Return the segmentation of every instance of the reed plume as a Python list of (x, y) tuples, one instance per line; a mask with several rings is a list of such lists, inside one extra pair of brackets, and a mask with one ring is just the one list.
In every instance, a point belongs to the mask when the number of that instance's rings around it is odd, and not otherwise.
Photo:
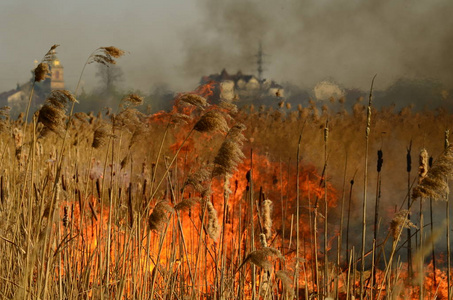
[(169, 221), (169, 219), (167, 215), (168, 213), (172, 213), (174, 210), (167, 201), (162, 200), (157, 203), (154, 208), (148, 220), (149, 228), (151, 230), (161, 231), (163, 226)]
[(42, 62), (38, 64), (34, 71), (34, 79), (36, 82), (40, 82), (51, 76), (49, 76), (50, 70), (49, 66), (46, 62)]
[(120, 57), (124, 55), (125, 53), (124, 51), (120, 49), (113, 46), (108, 46), (110, 47), (101, 47), (95, 50), (90, 56), (86, 64), (90, 64), (95, 62), (108, 66), (111, 64), (116, 64), (116, 60), (115, 59)]
[(210, 177), (211, 173), (209, 169), (207, 168), (200, 168), (199, 170), (189, 175), (187, 179), (184, 184), (184, 187), (188, 185), (191, 185), (195, 190), (196, 191), (201, 193), (201, 192), (205, 190), (205, 183)]
[(185, 93), (187, 94), (183, 94), (179, 97), (179, 101), (195, 106), (203, 110), (204, 110), (204, 108), (208, 106), (207, 100), (203, 97), (199, 95), (191, 93)]
[(283, 288), (283, 292), (286, 293), (287, 293), (288, 297), (287, 299), (293, 299), (294, 297), (294, 291), (292, 288), (292, 280), (289, 275), (289, 272), (284, 270), (280, 270), (276, 272), (276, 278), (277, 278), (281, 281)]
[(174, 208), (175, 211), (184, 211), (190, 209), (193, 205), (197, 203), (197, 202), (195, 199), (187, 198), (185, 199), (184, 199), (175, 205)]
[(143, 104), (144, 98), (141, 96), (135, 93), (132, 93), (128, 95), (121, 100), (120, 107), (121, 109), (125, 109), (128, 107), (134, 107)]
[(207, 209), (208, 219), (207, 232), (210, 237), (215, 241), (218, 239), (220, 232), (220, 228), (218, 223), (217, 212), (213, 205), (211, 201), (207, 201)]
[(250, 261), (255, 265), (265, 270), (269, 270), (272, 268), (272, 264), (268, 259), (269, 257), (283, 259), (283, 257), (280, 252), (280, 251), (274, 248), (270, 247), (263, 247), (263, 248), (256, 250), (253, 251), (249, 254), (247, 256), (238, 268), (239, 270), (246, 262)]
[(195, 125), (194, 130), (201, 132), (208, 132), (217, 130), (223, 132), (227, 132), (229, 128), (224, 117), (220, 112), (211, 110), (203, 115)]
[(226, 175), (231, 175), (237, 168), (237, 166), (242, 160), (245, 156), (242, 152), (241, 148), (243, 144), (244, 137), (242, 133), (245, 129), (245, 126), (241, 124), (232, 127), (228, 133), (217, 154), (214, 160), (213, 176)]
[(49, 75), (50, 71), (49, 64), (54, 58), (55, 50), (59, 45), (54, 44), (50, 49), (45, 55), (42, 60), (35, 69), (34, 72), (34, 81), (36, 82), (40, 82), (50, 77)]
[(42, 132), (43, 136), (46, 132), (51, 131), (58, 134), (64, 130), (64, 121), (66, 118), (66, 108), (69, 103), (74, 103), (78, 101), (75, 98), (69, 91), (65, 90), (53, 90), (47, 99), (44, 105), (39, 111), (38, 122), (44, 124), (44, 131)]
[(238, 112), (238, 110), (237, 106), (230, 101), (221, 100), (219, 104), (219, 108), (220, 107), (228, 111), (233, 114)]
[(400, 210), (400, 211), (396, 213), (390, 224), (390, 231), (395, 242), (396, 241), (397, 241), (401, 232), (403, 228), (417, 228), (417, 226), (411, 222), (409, 218), (408, 219), (409, 214), (409, 210)]
[(100, 126), (95, 130), (91, 147), (97, 149), (99, 148), (107, 143), (107, 139), (109, 135), (107, 130), (106, 126)]
[[(433, 164), (432, 168), (426, 172), (424, 171), (425, 165), (424, 167), (420, 166), (420, 172), (419, 174), (421, 178), (419, 185), (413, 189), (412, 196), (413, 200), (420, 197), (426, 198), (425, 197), (429, 198), (430, 197), (434, 199), (445, 199), (445, 194), (448, 190), (448, 185), (445, 178), (451, 176), (453, 169), (453, 148), (450, 144), (445, 150)], [(428, 163), (428, 158), (426, 153), (426, 170)], [(425, 174), (423, 177), (420, 175)], [(422, 160), (425, 162), (425, 159)]]

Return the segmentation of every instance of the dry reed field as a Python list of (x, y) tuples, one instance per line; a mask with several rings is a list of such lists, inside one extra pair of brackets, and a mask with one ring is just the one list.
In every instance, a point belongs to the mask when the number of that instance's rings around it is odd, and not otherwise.
[[(453, 170), (453, 146), (449, 146), (449, 130), (453, 122), (452, 115), (443, 110), (419, 112), (406, 108), (399, 112), (373, 108), (372, 87), (369, 98), (355, 103), (350, 113), (345, 106), (337, 113), (324, 106), (320, 112), (315, 103), (294, 109), (283, 102), (278, 109), (250, 106), (239, 109), (231, 102), (208, 103), (210, 88), (206, 87), (176, 95), (172, 111), (146, 115), (137, 110), (143, 99), (135, 93), (124, 97), (118, 107), (99, 114), (73, 113), (79, 91), (54, 90), (39, 111), (31, 112), (29, 108), (16, 120), (10, 119), (7, 108), (1, 109), (0, 173), (0, 298), (9, 299), (451, 299), (449, 194), (448, 179)], [(102, 47), (90, 54), (84, 68), (92, 63), (113, 64), (125, 53), (114, 47)], [(35, 83), (48, 77), (48, 61), (55, 44), (35, 70)]]

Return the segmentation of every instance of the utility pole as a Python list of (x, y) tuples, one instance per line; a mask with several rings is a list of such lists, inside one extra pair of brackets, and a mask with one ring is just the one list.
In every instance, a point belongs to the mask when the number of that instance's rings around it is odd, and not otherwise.
[(263, 59), (264, 54), (262, 48), (262, 43), (260, 40), (258, 52), (255, 56), (257, 59), (257, 65), (258, 79), (260, 83), (262, 82), (263, 78), (263, 70), (264, 72), (263, 65), (264, 62)]

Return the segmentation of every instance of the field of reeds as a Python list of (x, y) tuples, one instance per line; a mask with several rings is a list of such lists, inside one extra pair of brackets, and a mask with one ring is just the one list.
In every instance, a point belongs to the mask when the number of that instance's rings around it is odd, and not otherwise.
[[(125, 96), (118, 107), (99, 113), (73, 113), (77, 100), (78, 86), (74, 92), (63, 90), (52, 91), (43, 106), (36, 112), (27, 110), (17, 119), (10, 119), (7, 108), (1, 109), (0, 173), (0, 299), (450, 299), (450, 234), (448, 178), (453, 170), (453, 148), (449, 144), (449, 130), (452, 126), (453, 116), (444, 110), (413, 112), (408, 107), (399, 112), (373, 108), (372, 88), (368, 99), (359, 99), (350, 109), (342, 102), (341, 111), (330, 111), (326, 105), (320, 111), (314, 101), (307, 107), (292, 108), (283, 102), (275, 108), (249, 106), (238, 109), (235, 102), (209, 103), (209, 87), (176, 95), (172, 111), (146, 115), (137, 110), (143, 99), (135, 93)], [(86, 66), (92, 63), (113, 64), (124, 52), (114, 47), (101, 47), (89, 55)], [(35, 70), (35, 83), (45, 79), (49, 71), (47, 63), (55, 44)]]

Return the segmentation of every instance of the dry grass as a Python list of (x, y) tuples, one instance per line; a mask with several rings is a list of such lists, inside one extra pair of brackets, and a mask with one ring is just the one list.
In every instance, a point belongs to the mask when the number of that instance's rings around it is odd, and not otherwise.
[[(407, 238), (401, 229), (420, 221), (415, 217), (408, 221), (408, 211), (397, 209), (405, 203), (407, 171), (405, 155), (410, 140), (414, 149), (426, 148), (435, 158), (433, 165), (413, 189), (413, 197), (444, 199), (448, 186), (446, 179), (453, 171), (452, 145), (443, 150), (445, 126), (453, 127), (453, 117), (445, 111), (414, 113), (407, 109), (402, 112), (367, 108), (357, 101), (352, 112), (331, 113), (326, 107), (321, 114), (315, 103), (286, 112), (263, 107), (257, 111), (251, 107), (238, 110), (231, 102), (208, 106), (205, 97), (191, 93), (178, 96), (173, 112), (145, 115), (133, 108), (143, 101), (139, 95), (132, 94), (125, 97), (118, 111), (104, 119), (81, 113), (73, 115), (68, 108), (77, 102), (69, 91), (54, 91), (31, 124), (10, 119), (6, 109), (1, 111), (2, 124), (0, 150), (0, 299), (151, 299), (244, 299), (260, 294), (267, 299), (292, 299), (296, 295), (327, 297), (353, 295), (360, 298), (356, 271), (361, 262), (357, 251), (360, 241), (358, 230), (350, 234), (350, 247), (339, 254), (340, 266), (334, 265), (337, 234), (341, 230), (337, 201), (344, 178), (345, 160), (348, 152), (346, 178), (358, 178), (364, 174), (363, 132), (369, 135), (370, 153), (386, 152), (385, 163), (380, 167), (382, 182), (381, 227), (385, 229), (375, 244), (367, 239), (366, 252), (379, 251), (405, 262), (404, 251), (398, 251)], [(386, 293), (389, 298), (410, 298), (418, 295), (411, 282), (404, 279), (404, 268), (387, 260), (378, 264), (379, 276), (387, 266), (386, 276), (377, 277), (373, 287), (365, 274), (366, 296)], [(112, 63), (125, 52), (113, 47), (102, 47), (89, 57), (88, 62)], [(357, 179), (351, 198), (351, 228), (359, 226), (361, 197), (362, 183)], [(300, 168), (296, 167), (297, 138), (302, 131)], [(318, 208), (325, 198), (329, 209), (328, 224)], [(436, 291), (429, 273), (425, 279), (425, 290)], [(326, 249), (314, 249), (313, 240), (324, 240)], [(329, 167), (328, 178), (322, 177), (327, 153)], [(375, 167), (369, 170), (369, 182), (376, 180)], [(442, 284), (437, 291), (439, 298), (447, 293)], [(328, 153), (323, 151), (327, 133), (329, 142)], [(366, 267), (371, 268), (371, 255), (366, 255)], [(45, 76), (45, 70), (39, 70), (35, 80)], [(300, 194), (300, 207), (296, 207), (296, 193)], [(323, 131), (328, 118), (330, 131)], [(445, 274), (445, 270), (437, 268), (434, 272)], [(329, 295), (320, 296), (321, 291), (330, 291)], [(436, 207), (444, 216), (445, 208)], [(345, 253), (353, 253), (348, 262)], [(281, 107), (290, 110), (289, 102)], [(300, 223), (295, 224), (297, 210)], [(365, 230), (372, 231), (370, 223)]]

